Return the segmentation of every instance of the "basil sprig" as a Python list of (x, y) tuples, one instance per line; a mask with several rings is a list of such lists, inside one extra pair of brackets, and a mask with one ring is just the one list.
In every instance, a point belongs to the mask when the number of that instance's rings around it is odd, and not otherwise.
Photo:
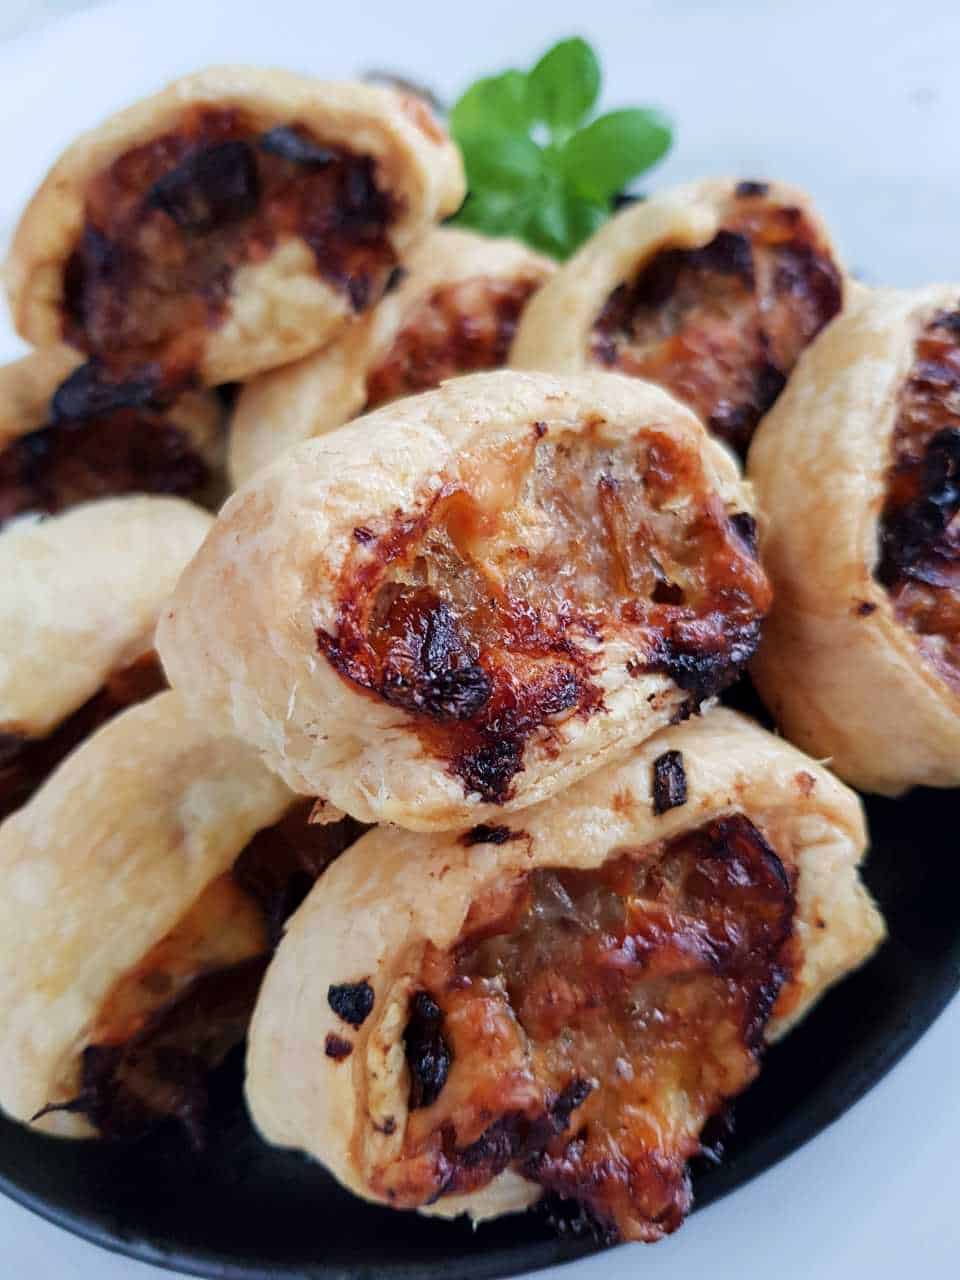
[(469, 187), (466, 203), (452, 221), (491, 235), (512, 235), (553, 256), (564, 259), (611, 214), (613, 197), (666, 154), (673, 140), (670, 123), (652, 108), (621, 109), (589, 120), (601, 87), (601, 71), (596, 55), (586, 41), (577, 37), (558, 42), (527, 72), (511, 70), (475, 81), (457, 101), (450, 114), (450, 130), (463, 152)]

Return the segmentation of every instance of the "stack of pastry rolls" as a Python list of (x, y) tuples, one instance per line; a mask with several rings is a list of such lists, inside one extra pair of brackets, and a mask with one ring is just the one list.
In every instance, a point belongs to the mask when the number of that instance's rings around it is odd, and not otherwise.
[[(53, 536), (71, 522), (128, 502), (185, 506), (201, 525), (171, 577), (157, 587), (155, 644), (171, 689), (118, 715), (75, 750), (0, 829), (0, 866), (12, 891), (0, 906), (0, 1103), (11, 1114), (56, 1133), (130, 1136), (173, 1114), (198, 1142), (211, 1072), (248, 1031), (246, 1101), (266, 1141), (309, 1152), (358, 1196), (409, 1211), (480, 1219), (523, 1209), (548, 1196), (571, 1200), (605, 1238), (655, 1240), (683, 1222), (704, 1129), (762, 1070), (763, 1050), (872, 953), (884, 935), (857, 869), (868, 845), (859, 797), (847, 785), (949, 784), (949, 771), (931, 745), (928, 765), (891, 784), (842, 753), (836, 725), (856, 741), (856, 694), (841, 715), (823, 674), (848, 627), (870, 627), (874, 679), (908, 667), (926, 698), (911, 697), (921, 735), (936, 721), (956, 730), (950, 569), (956, 465), (949, 391), (957, 335), (941, 294), (881, 300), (849, 284), (826, 227), (804, 194), (778, 183), (713, 180), (657, 195), (615, 217), (559, 269), (525, 247), (436, 226), (464, 193), (458, 154), (420, 101), (365, 87), (227, 67), (200, 74), (118, 117), (67, 152), (32, 204), (15, 239), (8, 279), (19, 327), (62, 370), (23, 418), (50, 443), (39, 473), (22, 468), (17, 446), (11, 533)], [(857, 517), (855, 597), (849, 608), (815, 514), (796, 520), (790, 502), (830, 502), (839, 441), (871, 458), (869, 516)], [(130, 497), (158, 473), (131, 460), (158, 422), (183, 466), (177, 494), (240, 486), (213, 521), (182, 498)], [(794, 745), (717, 702), (748, 667)], [(11, 758), (99, 695), (105, 675), (9, 736)], [(196, 422), (211, 387), (237, 382), (217, 454)], [(87, 443), (108, 419), (110, 438), (124, 441), (121, 488), (97, 467)], [(106, 674), (153, 649), (151, 621), (98, 661)], [(56, 902), (71, 902), (71, 928), (56, 926)]]

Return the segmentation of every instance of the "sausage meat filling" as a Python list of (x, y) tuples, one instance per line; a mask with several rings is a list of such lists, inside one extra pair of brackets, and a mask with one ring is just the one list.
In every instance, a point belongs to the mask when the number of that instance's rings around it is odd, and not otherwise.
[(686, 1162), (700, 1151), (702, 1127), (757, 1076), (764, 1030), (781, 990), (787, 995), (796, 954), (793, 880), (758, 829), (744, 816), (733, 814), (654, 847), (619, 855), (594, 871), (539, 870), (500, 880), (472, 905), (458, 945), (446, 953), (427, 945), (404, 1042), (410, 1079), (410, 1103), (400, 1160), (379, 1173), (376, 1190), (399, 1206), (415, 1207), (445, 1195), (476, 1191), (507, 1168), (580, 1206), (608, 1238), (654, 1240), (679, 1227), (692, 1201)]
[(731, 198), (716, 237), (700, 249), (664, 248), (643, 266), (636, 278), (617, 287), (605, 302), (592, 330), (591, 354), (598, 363), (661, 384), (690, 406), (714, 433), (744, 455), (760, 418), (772, 406), (804, 348), (842, 307), (841, 275), (818, 231), (800, 208), (773, 202), (763, 183), (741, 183)]
[(396, 259), (387, 232), (396, 215), (396, 201), (378, 186), (374, 160), (339, 146), (326, 146), (296, 121), (262, 134), (241, 110), (194, 107), (187, 110), (176, 129), (122, 154), (88, 184), (83, 235), (66, 266), (64, 280), (64, 337), (119, 375), (151, 372), (159, 385), (173, 385), (189, 376), (201, 357), (207, 332), (225, 319), (233, 274), (242, 266), (263, 262), (282, 239), (299, 238), (311, 249), (319, 277), (346, 295), (354, 311), (361, 311), (379, 299)]
[(402, 396), (433, 388), (448, 378), (472, 372), (498, 368), (505, 364), (522, 310), (540, 282), (529, 278), (503, 279), (492, 277), (478, 277), (439, 287), (420, 303), (404, 324), (386, 355), (367, 377), (367, 411)]
[(138, 1138), (168, 1116), (179, 1120), (196, 1146), (204, 1140), (211, 1074), (244, 1038), (263, 974), (286, 920), (322, 872), (364, 829), (350, 818), (324, 827), (308, 824), (312, 801), (297, 806), (280, 822), (257, 833), (227, 873), (211, 883), (187, 913), (108, 994), (79, 1062), (79, 1092), (68, 1102), (51, 1103), (41, 1114), (63, 1109), (84, 1114), (104, 1138)]
[(18, 438), (0, 452), (0, 526), (27, 511), (53, 515), (87, 500), (137, 493), (199, 497), (209, 482), (210, 472), (204, 458), (194, 449), (188, 434), (155, 411), (121, 408), (97, 417), (65, 423), (51, 423)]
[(914, 362), (900, 396), (879, 535), (880, 553), (875, 576), (888, 590), (898, 621), (914, 634), (921, 652), (947, 682), (960, 691), (960, 310), (937, 314), (917, 340)]
[(507, 801), (531, 734), (549, 734), (560, 717), (591, 716), (604, 706), (597, 675), (601, 643), (628, 647), (627, 675), (662, 671), (688, 693), (688, 712), (729, 682), (754, 652), (771, 593), (752, 544), (753, 523), (748, 513), (729, 513), (710, 489), (696, 443), (677, 440), (651, 426), (626, 441), (607, 445), (600, 420), (582, 434), (551, 437), (545, 424), (536, 422), (525, 440), (475, 460), (475, 475), (443, 487), (418, 514), (400, 515), (385, 530), (363, 525), (354, 530), (356, 549), (343, 569), (335, 633), (317, 630), (319, 649), (346, 680), (407, 712), (428, 749), (473, 793), (492, 803)]
[(163, 671), (155, 654), (151, 652), (127, 667), (112, 673), (99, 691), (51, 732), (42, 738), (30, 738), (9, 728), (0, 732), (0, 820), (21, 806), (70, 752), (104, 723), (123, 710), (154, 695), (166, 687)]

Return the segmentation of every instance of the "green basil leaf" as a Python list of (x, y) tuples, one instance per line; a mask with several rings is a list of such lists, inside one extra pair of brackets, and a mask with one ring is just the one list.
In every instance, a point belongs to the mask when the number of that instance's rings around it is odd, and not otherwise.
[(524, 72), (509, 70), (499, 75), (480, 79), (470, 86), (452, 108), (449, 120), (451, 132), (458, 141), (465, 136), (493, 130), (508, 132), (526, 133), (531, 121), (528, 99), (528, 77)]
[(464, 135), (460, 140), (470, 190), (516, 191), (539, 181), (544, 171), (543, 153), (536, 143), (526, 136), (502, 132), (479, 132)]
[(555, 130), (568, 131), (576, 128), (593, 106), (599, 94), (601, 75), (599, 63), (590, 45), (581, 38), (577, 37), (556, 43), (540, 60), (529, 74), (529, 98), (531, 114)]
[(523, 227), (523, 238), (534, 247), (558, 258), (566, 258), (608, 218), (609, 211), (606, 205), (586, 200), (566, 190), (560, 190), (544, 195), (530, 210)]
[(595, 201), (607, 200), (639, 174), (652, 166), (668, 151), (672, 141), (672, 129), (667, 119), (652, 109), (626, 109), (603, 115), (573, 135), (563, 147), (563, 167), (568, 181), (580, 195)]
[(513, 192), (476, 191), (470, 194), (458, 213), (449, 219), (450, 223), (495, 236), (510, 235), (521, 235), (528, 213), (526, 201)]

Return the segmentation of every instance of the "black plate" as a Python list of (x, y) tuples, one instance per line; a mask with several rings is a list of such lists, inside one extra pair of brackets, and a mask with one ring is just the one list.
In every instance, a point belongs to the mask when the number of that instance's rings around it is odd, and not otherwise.
[[(508, 1218), (477, 1229), (369, 1207), (336, 1186), (318, 1167), (295, 1155), (272, 1150), (257, 1139), (239, 1101), (240, 1063), (234, 1062), (219, 1096), (214, 1139), (204, 1155), (193, 1155), (177, 1131), (162, 1132), (139, 1146), (124, 1148), (56, 1141), (0, 1120), (0, 1188), (51, 1221), (104, 1246), (149, 1262), (223, 1280), (288, 1277), (335, 1279), (343, 1277), (504, 1277), (568, 1260), (596, 1248), (591, 1240), (559, 1239), (539, 1214)], [(694, 1172), (697, 1203), (705, 1205), (741, 1185), (813, 1137), (874, 1085), (925, 1031), (960, 985), (960, 932), (956, 912), (960, 882), (955, 833), (960, 792), (917, 791), (905, 800), (867, 802), (874, 846), (865, 877), (886, 915), (891, 936), (869, 965), (830, 993), (798, 1030), (770, 1052), (759, 1080), (736, 1104), (735, 1127), (720, 1167), (702, 1166)]]

